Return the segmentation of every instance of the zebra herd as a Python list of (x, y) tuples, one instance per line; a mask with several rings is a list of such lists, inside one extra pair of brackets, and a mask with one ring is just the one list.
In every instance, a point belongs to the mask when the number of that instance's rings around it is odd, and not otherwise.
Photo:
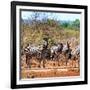
[(78, 45), (76, 46), (74, 52), (70, 46), (70, 43), (68, 42), (65, 43), (67, 44), (60, 43), (53, 45), (49, 48), (48, 45), (47, 40), (44, 44), (37, 46), (29, 44), (28, 46), (24, 48), (24, 53), (26, 57), (26, 63), (29, 68), (31, 68), (31, 64), (30, 64), (32, 60), (33, 56), (34, 57), (38, 60), (39, 64), (38, 68), (39, 67), (41, 67), (41, 62), (43, 62), (43, 69), (45, 66), (46, 59), (48, 61), (49, 60), (58, 61), (58, 65), (59, 65), (59, 61), (62, 60), (62, 56), (63, 56), (66, 62), (66, 66), (69, 59), (70, 60), (75, 60), (79, 59), (80, 55), (80, 46)]

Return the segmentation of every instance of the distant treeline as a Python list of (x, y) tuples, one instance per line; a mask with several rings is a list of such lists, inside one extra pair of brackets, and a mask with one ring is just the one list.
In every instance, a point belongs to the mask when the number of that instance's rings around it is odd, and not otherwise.
[(76, 21), (69, 21), (61, 23), (61, 26), (64, 28), (72, 29), (77, 30), (81, 29), (80, 28), (80, 23), (79, 19), (74, 20)]
[(61, 29), (65, 28), (77, 30), (81, 29), (80, 28), (80, 23), (79, 19), (77, 19), (74, 21), (59, 21), (51, 19), (41, 20), (34, 20), (30, 21), (29, 19), (27, 20), (22, 20), (22, 23), (25, 25), (30, 25), (28, 26), (32, 25), (37, 28), (38, 27), (41, 25), (48, 25), (52, 27), (54, 27), (63, 28)]
[(80, 28), (80, 23), (79, 19), (77, 19), (73, 21), (61, 21), (60, 18), (59, 18), (54, 15), (52, 14), (54, 13), (40, 12), (35, 12), (37, 11), (33, 12), (32, 13), (28, 18), (27, 20), (23, 19), (21, 19), (21, 22), (25, 24), (32, 25), (37, 28), (38, 27), (41, 25), (48, 25), (52, 27), (56, 27), (54, 26), (61, 28), (66, 28), (70, 29), (79, 30)]

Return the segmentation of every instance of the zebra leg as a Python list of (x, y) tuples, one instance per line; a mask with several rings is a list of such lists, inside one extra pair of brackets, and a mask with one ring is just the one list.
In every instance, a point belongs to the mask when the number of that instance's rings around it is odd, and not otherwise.
[(26, 63), (28, 68), (31, 68), (30, 61), (31, 63), (31, 57), (28, 55), (26, 55)]
[(65, 60), (66, 58), (65, 62), (66, 60), (66, 65), (67, 67), (68, 59), (66, 54)]
[(66, 58), (66, 65), (67, 67), (68, 60)]
[(60, 66), (60, 59), (59, 61), (60, 57), (60, 54), (57, 56), (58, 66)]
[(43, 63), (43, 68), (45, 68), (45, 64), (46, 62), (44, 58)]
[(39, 60), (39, 64), (38, 66), (40, 69), (41, 65), (42, 60)]

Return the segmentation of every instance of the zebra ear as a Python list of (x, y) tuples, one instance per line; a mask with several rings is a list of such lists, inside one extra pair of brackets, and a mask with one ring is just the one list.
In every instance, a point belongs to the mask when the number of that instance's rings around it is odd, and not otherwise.
[(70, 47), (71, 47), (71, 42), (67, 41), (67, 46)]
[(67, 40), (67, 45), (69, 45), (69, 42)]
[(67, 40), (67, 46), (69, 46), (69, 42)]

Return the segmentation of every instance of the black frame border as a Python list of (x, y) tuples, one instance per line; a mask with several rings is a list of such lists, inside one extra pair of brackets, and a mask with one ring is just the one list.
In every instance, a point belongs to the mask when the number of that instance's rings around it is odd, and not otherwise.
[[(44, 87), (57, 86), (61, 86), (72, 85), (76, 85), (87, 84), (88, 82), (88, 49), (87, 51), (88, 47), (88, 41), (87, 43), (88, 39), (88, 33), (87, 35), (88, 31), (88, 27), (87, 29), (88, 25), (88, 20), (87, 22), (88, 16), (88, 7), (86, 6), (81, 5), (77, 5), (61, 4), (45, 3), (30, 2), (26, 2), (12, 1), (11, 4), (11, 36), (10, 40), (11, 38), (10, 47), (11, 63), (11, 87), (12, 89), (19, 88), (30, 88), (34, 87), (32, 88), (40, 87)], [(85, 54), (84, 61), (84, 66), (85, 64), (84, 72), (85, 70), (84, 75), (84, 81), (67, 82), (58, 82), (52, 83), (36, 84), (29, 84), (17, 85), (16, 82), (17, 77), (16, 74), (16, 8), (17, 4), (19, 7), (20, 5), (25, 6), (34, 6), (47, 7), (51, 7), (60, 8), (58, 7), (65, 8), (80, 9), (84, 9), (85, 13), (84, 11), (84, 19), (85, 17), (84, 22), (85, 20), (84, 25), (85, 25), (84, 32), (85, 37), (84, 40), (84, 51), (85, 49), (84, 56)]]

